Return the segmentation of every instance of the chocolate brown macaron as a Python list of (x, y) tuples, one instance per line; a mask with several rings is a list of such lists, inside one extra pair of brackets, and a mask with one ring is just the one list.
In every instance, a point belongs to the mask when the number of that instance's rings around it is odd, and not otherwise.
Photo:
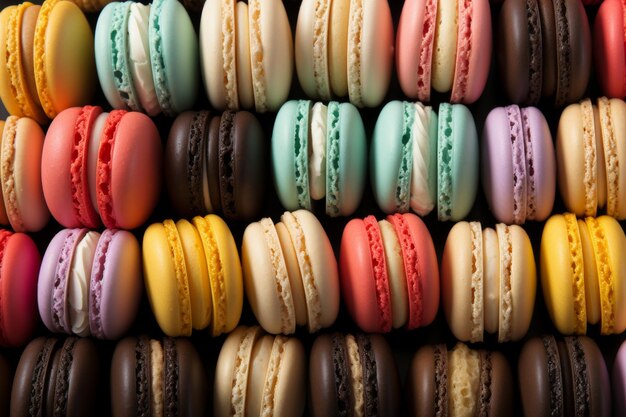
[(97, 399), (99, 390), (98, 383), (100, 377), (99, 370), (99, 357), (94, 343), (90, 340), (71, 337), (65, 339), (47, 338), (40, 337), (30, 342), (22, 354), (15, 373), (11, 397), (11, 416), (81, 416), (94, 415), (98, 409)]
[(400, 409), (400, 381), (391, 349), (382, 336), (358, 334), (356, 336), (336, 333), (319, 335), (311, 348), (309, 365), (310, 415), (314, 417), (339, 416), (398, 416)]
[(552, 335), (528, 340), (522, 348), (519, 359), (518, 368), (523, 414), (528, 417), (557, 416), (587, 416), (602, 417), (611, 415), (611, 388), (606, 364), (598, 347), (593, 340), (587, 337), (566, 337), (557, 341)]
[(171, 203), (179, 215), (188, 218), (209, 213), (221, 213), (227, 218), (237, 220), (250, 220), (258, 216), (262, 206), (265, 188), (266, 162), (266, 145), (261, 125), (254, 115), (245, 111), (236, 112), (228, 111), (219, 116), (207, 111), (181, 113), (172, 125), (165, 151), (165, 180)]
[(584, 7), (579, 0), (505, 0), (500, 13), (496, 31), (496, 57), (502, 84), (510, 101), (519, 104), (536, 104), (543, 98), (553, 101), (557, 107), (574, 102), (584, 96), (589, 79), (591, 67), (591, 38), (589, 24)]
[(455, 415), (478, 416), (513, 416), (513, 382), (509, 365), (501, 353), (470, 349), (464, 343), (459, 343), (449, 352), (445, 345), (425, 345), (417, 351), (413, 358), (407, 379), (407, 405), (411, 416), (440, 416)]
[(183, 339), (164, 338), (162, 342), (150, 339), (146, 336), (124, 338), (120, 341), (114, 351), (111, 367), (111, 401), (112, 415), (116, 417), (135, 416), (202, 416), (206, 414), (208, 393), (207, 380), (203, 365), (197, 352), (189, 340)]

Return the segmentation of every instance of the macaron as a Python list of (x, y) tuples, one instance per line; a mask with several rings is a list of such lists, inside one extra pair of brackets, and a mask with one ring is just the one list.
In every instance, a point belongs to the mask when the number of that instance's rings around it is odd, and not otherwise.
[(492, 30), (489, 0), (409, 0), (404, 2), (399, 22), (396, 43), (396, 66), (401, 89), (409, 98), (427, 102), (431, 101), (431, 89), (441, 93), (449, 93), (451, 103), (474, 103), (481, 95), (485, 86), (490, 67), (492, 44)]
[(453, 350), (448, 350), (445, 345), (424, 345), (414, 355), (408, 372), (406, 386), (409, 416), (475, 416), (479, 415), (502, 416), (513, 415), (514, 406), (513, 393), (513, 380), (510, 367), (504, 355), (498, 351), (475, 350), (462, 343), (457, 343)]
[(306, 397), (306, 361), (305, 352), (300, 340), (294, 337), (266, 335), (257, 325), (252, 327), (238, 327), (226, 339), (220, 351), (215, 371), (213, 413), (214, 417), (239, 416), (247, 415), (254, 416), (299, 416), (303, 414)]
[(601, 352), (593, 340), (586, 337), (566, 337), (557, 339), (553, 336), (529, 339), (521, 349), (518, 364), (518, 374), (522, 407), (524, 416), (538, 417), (560, 415), (590, 415), (602, 417), (611, 416), (611, 390), (607, 368)]
[(3, 58), (0, 62), (0, 98), (9, 114), (30, 117), (41, 123), (45, 123), (66, 108), (85, 104), (90, 101), (94, 91), (95, 77), (93, 33), (86, 18), (78, 6), (72, 2), (59, 0), (45, 0), (41, 6), (26, 2), (19, 5), (6, 7), (0, 14), (0, 54)]
[(623, 255), (626, 250), (626, 237), (619, 223), (613, 218), (608, 216), (592, 217), (577, 220), (573, 214), (567, 213), (561, 215), (554, 215), (548, 219), (543, 229), (540, 260), (543, 295), (549, 315), (558, 331), (563, 334), (586, 334), (587, 324), (594, 325), (599, 324), (599, 330), (602, 335), (623, 333), (626, 329), (626, 259)]
[(41, 230), (48, 222), (50, 214), (44, 198), (41, 174), (42, 151), (44, 144), (44, 133), (40, 126), (32, 119), (25, 117), (9, 116), (6, 121), (0, 124), (0, 183), (2, 191), (0, 201), (0, 224), (10, 225), (15, 232), (35, 232)]
[(626, 149), (626, 144), (622, 139), (626, 134), (626, 103), (620, 99), (609, 99), (601, 96), (595, 106), (589, 98), (565, 108), (560, 117), (556, 140), (556, 152), (559, 190), (567, 210), (579, 216), (595, 216), (603, 209), (609, 215), (621, 220), (626, 219), (626, 161)]
[(294, 212), (285, 212), (281, 217), (281, 221), (275, 224), (270, 218), (264, 218), (247, 226), (243, 236), (242, 251), (243, 274), (246, 296), (254, 314), (263, 329), (272, 334), (294, 334), (297, 325), (302, 326), (306, 325), (310, 333), (331, 326), (337, 318), (339, 307), (339, 283), (337, 263), (333, 250), (327, 235), (318, 219), (311, 213), (305, 210), (299, 210)]
[(191, 335), (192, 329), (203, 329), (210, 326), (211, 335), (215, 336), (232, 331), (239, 322), (243, 304), (243, 288), (241, 266), (235, 241), (226, 223), (217, 215), (208, 215), (204, 217), (196, 216), (192, 221), (182, 220), (175, 222), (167, 218), (164, 222), (150, 225), (145, 232), (142, 244), (144, 280), (151, 308), (160, 327), (165, 334), (173, 337)]
[(191, 342), (186, 339), (175, 339), (166, 337), (161, 340), (150, 339), (146, 336), (126, 338), (117, 343), (113, 355), (110, 374), (111, 412), (114, 417), (176, 415), (181, 417), (206, 415), (208, 389), (207, 378), (201, 358)]
[(39, 313), (46, 327), (52, 332), (83, 336), (91, 336), (101, 339), (118, 339), (128, 330), (135, 320), (143, 290), (140, 249), (136, 238), (130, 232), (119, 230), (105, 230), (101, 233), (84, 229), (66, 229), (57, 233), (46, 249), (39, 274), (37, 293)]
[(106, 6), (99, 15), (95, 33), (95, 47), (97, 72), (103, 92), (112, 108), (144, 112), (151, 116), (163, 113), (168, 116), (173, 116), (191, 108), (195, 102), (198, 89), (198, 45), (197, 36), (188, 13), (177, 0), (154, 0), (152, 4), (145, 5), (131, 2), (114, 2)]
[(219, 110), (255, 109), (260, 113), (276, 111), (287, 98), (291, 85), (293, 69), (293, 45), (291, 29), (285, 7), (281, 0), (250, 0), (246, 2), (233, 0), (207, 0), (204, 5), (200, 23), (200, 60), (205, 89), (212, 106)]
[(238, 220), (250, 220), (258, 215), (262, 207), (265, 190), (266, 162), (266, 144), (262, 128), (257, 118), (249, 112), (243, 111), (238, 112), (226, 111), (221, 116), (205, 111), (183, 113), (176, 118), (171, 128), (165, 151), (165, 160), (164, 167), (167, 190), (172, 204), (179, 215), (187, 217), (215, 212), (222, 212), (226, 218)]
[(162, 147), (159, 133), (153, 121), (144, 114), (117, 110), (107, 113), (97, 106), (87, 106), (80, 108), (71, 108), (64, 111), (55, 118), (48, 129), (43, 147), (41, 167), (44, 198), (52, 215), (65, 228), (85, 227), (96, 228), (101, 224), (108, 228), (132, 229), (140, 226), (148, 219), (158, 200), (161, 185), (162, 169)]
[(612, 394), (614, 410), (615, 415), (626, 415), (626, 342), (622, 342), (616, 355), (613, 365), (611, 377), (612, 387)]
[(16, 369), (11, 396), (10, 415), (16, 417), (36, 415), (60, 415), (72, 417), (95, 415), (98, 409), (100, 371), (99, 353), (91, 339), (70, 337), (65, 339), (39, 337), (28, 344), (22, 354)]
[(355, 334), (357, 335), (333, 333), (320, 335), (315, 340), (311, 348), (309, 363), (309, 410), (312, 417), (347, 415), (348, 416), (356, 415), (390, 417), (400, 415), (400, 381), (393, 354), (384, 337), (377, 335)]
[(475, 201), (478, 182), (478, 139), (473, 117), (468, 108), (460, 104), (441, 103), (438, 116), (432, 108), (419, 103), (392, 101), (383, 107), (376, 122), (370, 153), (370, 173), (374, 197), (381, 210), (388, 214), (412, 210), (422, 216), (427, 216), (437, 205), (437, 218), (442, 221), (449, 220), (458, 221), (467, 216)]
[(362, 219), (353, 219), (345, 226), (342, 237), (340, 252), (340, 271), (342, 295), (350, 314), (361, 330), (367, 332), (380, 333), (389, 332), (393, 328), (413, 329), (430, 324), (435, 318), (439, 305), (439, 273), (434, 245), (430, 233), (419, 217), (411, 213), (401, 214), (395, 213), (377, 222), (375, 217), (371, 215)]
[(483, 341), (484, 333), (498, 334), (498, 342), (517, 341), (527, 333), (532, 318), (536, 291), (536, 269), (532, 246), (529, 237), (521, 226), (498, 224), (493, 228), (482, 228), (480, 222), (459, 222), (452, 227), (446, 241), (441, 264), (442, 303), (446, 319), (452, 332), (459, 341), (479, 342)]
[(35, 243), (28, 235), (21, 233), (13, 233), (0, 229), (0, 346), (15, 347), (26, 344), (31, 338), (38, 322), (37, 311), (37, 276), (41, 262), (41, 257)]
[(384, 0), (335, 0), (331, 1), (303, 0), (299, 10), (295, 38), (295, 52), (296, 68), (300, 84), (306, 95), (313, 99), (327, 101), (334, 97), (341, 98), (348, 96), (351, 103), (359, 107), (375, 107), (381, 104), (387, 93), (390, 81), (393, 56), (394, 35), (392, 18), (388, 2)]
[(597, 80), (604, 95), (615, 98), (626, 98), (626, 54), (624, 47), (626, 29), (623, 18), (625, 11), (623, 2), (619, 0), (604, 0), (598, 9), (593, 26), (593, 43), (594, 65)]
[(496, 60), (502, 87), (507, 97), (511, 102), (521, 104), (535, 104), (544, 99), (560, 106), (574, 102), (582, 98), (587, 88), (591, 70), (591, 37), (588, 19), (582, 2), (578, 0), (505, 0), (502, 6), (496, 28)]
[(303, 208), (311, 211), (316, 200), (325, 201), (325, 213), (331, 217), (352, 215), (361, 201), (365, 182), (366, 164), (366, 142), (365, 131), (361, 117), (355, 106), (349, 103), (330, 102), (326, 105), (320, 102), (314, 104), (306, 100), (292, 100), (282, 106), (275, 120), (272, 138), (272, 157), (275, 187), (280, 201), (287, 210)]
[(504, 107), (497, 107), (490, 111), (484, 125), (481, 148), (482, 154), (482, 183), (487, 201), (496, 220), (506, 224), (522, 224), (527, 221), (544, 221), (551, 213), (554, 203), (556, 183), (556, 166), (554, 146), (550, 130), (544, 116), (539, 109), (532, 107), (519, 108), (516, 104)]

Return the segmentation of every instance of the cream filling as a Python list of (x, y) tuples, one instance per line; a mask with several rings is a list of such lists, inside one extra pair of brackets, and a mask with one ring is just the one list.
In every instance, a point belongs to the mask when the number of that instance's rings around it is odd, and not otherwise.
[(315, 200), (320, 200), (325, 197), (326, 189), (326, 148), (327, 126), (327, 106), (320, 102), (314, 104), (312, 109), (308, 151), (309, 169), (309, 184), (311, 197)]
[(150, 340), (151, 366), (151, 409), (153, 417), (163, 417), (164, 399), (164, 392), (163, 388), (164, 382), (164, 358), (163, 349), (159, 341), (154, 340)]
[(491, 228), (485, 228), (482, 233), (483, 243), (483, 302), (484, 328), (486, 332), (493, 334), (497, 332), (499, 328), (500, 264), (498, 239), (496, 231)]
[(141, 106), (149, 116), (155, 116), (161, 112), (155, 88), (150, 58), (149, 37), (149, 26), (150, 6), (137, 3), (133, 3), (130, 7), (130, 14), (128, 24), (128, 53), (130, 64), (130, 69), (132, 78)]
[(91, 271), (98, 241), (100, 237), (100, 233), (91, 231), (87, 233), (77, 245), (73, 255), (69, 278), (68, 289), (68, 301), (70, 320), (72, 332), (78, 336), (85, 337), (90, 335), (89, 318), (89, 291)]
[(429, 186), (430, 156), (431, 151), (430, 146), (430, 127), (431, 119), (430, 117), (431, 107), (419, 103), (415, 103), (415, 115), (412, 128), (413, 132), (413, 145), (412, 149), (413, 165), (411, 175), (411, 182), (410, 203), (411, 209), (423, 217), (432, 211), (435, 205), (435, 200)]

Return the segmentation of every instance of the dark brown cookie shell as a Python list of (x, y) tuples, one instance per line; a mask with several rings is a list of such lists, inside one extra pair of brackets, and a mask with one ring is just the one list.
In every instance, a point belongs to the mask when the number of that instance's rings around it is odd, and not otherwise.
[(312, 417), (331, 416), (335, 416), (339, 414), (338, 409), (338, 386), (335, 375), (334, 356), (334, 352), (332, 339), (333, 335), (323, 334), (316, 338), (311, 349), (309, 360), (309, 365), (310, 413)]
[(205, 415), (210, 408), (207, 400), (209, 396), (207, 377), (203, 364), (197, 351), (190, 341), (186, 339), (175, 339), (175, 343), (178, 362), (178, 416), (182, 417), (187, 416), (192, 417)]
[(490, 394), (488, 403), (486, 406), (489, 416), (512, 416), (514, 410), (513, 403), (513, 379), (510, 366), (503, 354), (499, 352), (494, 352), (488, 353), (482, 350), (481, 355), (481, 362), (489, 356), (491, 372), (491, 378), (489, 382), (489, 389)]

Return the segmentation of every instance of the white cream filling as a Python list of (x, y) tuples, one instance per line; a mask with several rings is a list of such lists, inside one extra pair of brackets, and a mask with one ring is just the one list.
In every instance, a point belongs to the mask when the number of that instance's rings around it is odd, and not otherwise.
[(151, 63), (150, 59), (149, 36), (149, 24), (150, 6), (137, 3), (133, 3), (130, 7), (130, 14), (128, 24), (128, 54), (132, 79), (142, 108), (151, 116), (155, 116), (161, 112), (155, 88)]
[(483, 231), (483, 303), (484, 325), (485, 329), (488, 333), (493, 334), (497, 332), (499, 328), (500, 267), (499, 250), (499, 244), (497, 234), (495, 230), (491, 228), (485, 228)]
[(73, 256), (69, 278), (68, 297), (68, 303), (71, 327), (74, 334), (85, 337), (90, 335), (89, 318), (89, 290), (91, 271), (98, 241), (100, 237), (100, 233), (91, 231), (86, 234), (77, 245)]
[(310, 128), (308, 152), (309, 168), (309, 182), (311, 198), (315, 200), (320, 200), (325, 197), (326, 189), (326, 147), (327, 125), (327, 106), (320, 102), (313, 104)]
[(431, 120), (430, 115), (431, 107), (426, 107), (420, 103), (415, 103), (415, 114), (413, 126), (413, 164), (411, 178), (411, 188), (410, 205), (413, 211), (422, 216), (426, 215), (432, 211), (435, 205), (435, 200), (431, 196), (432, 194), (429, 188), (430, 154), (430, 126)]

